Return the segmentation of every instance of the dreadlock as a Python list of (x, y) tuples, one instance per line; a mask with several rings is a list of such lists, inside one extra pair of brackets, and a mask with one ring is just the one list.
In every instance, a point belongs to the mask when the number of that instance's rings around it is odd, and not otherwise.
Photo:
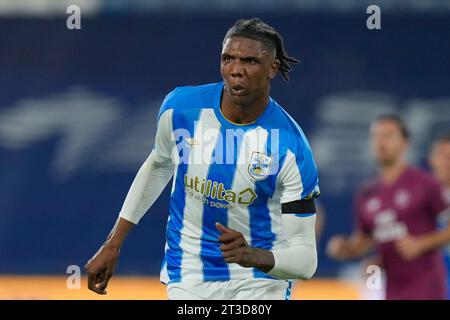
[(275, 56), (280, 61), (279, 70), (286, 82), (289, 81), (288, 73), (292, 70), (291, 63), (299, 63), (300, 60), (288, 56), (285, 50), (282, 36), (272, 27), (262, 21), (258, 18), (254, 18), (250, 19), (243, 19), (237, 20), (233, 26), (228, 30), (223, 41), (223, 45), (228, 38), (237, 37), (244, 37), (262, 42), (265, 47), (272, 52), (275, 50)]

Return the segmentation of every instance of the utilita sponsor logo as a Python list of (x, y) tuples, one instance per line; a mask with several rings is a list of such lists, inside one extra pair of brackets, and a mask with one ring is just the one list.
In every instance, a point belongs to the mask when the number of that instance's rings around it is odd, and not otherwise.
[(235, 204), (248, 205), (252, 204), (257, 197), (256, 193), (250, 188), (247, 188), (237, 192), (229, 189), (227, 190), (222, 183), (203, 178), (201, 180), (198, 176), (193, 177), (189, 177), (186, 173), (184, 179), (184, 185), (187, 190), (202, 196), (205, 198), (216, 199), (221, 201), (225, 201), (230, 204)]

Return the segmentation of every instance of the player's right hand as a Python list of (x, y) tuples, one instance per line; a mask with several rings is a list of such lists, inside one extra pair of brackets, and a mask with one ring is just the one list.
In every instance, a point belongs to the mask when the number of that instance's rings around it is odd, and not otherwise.
[(343, 260), (347, 258), (348, 252), (348, 241), (346, 237), (339, 235), (331, 237), (327, 245), (326, 251), (328, 256), (337, 260)]
[(102, 295), (107, 294), (106, 288), (107, 288), (109, 280), (113, 274), (118, 261), (119, 255), (119, 249), (107, 245), (107, 244), (102, 246), (94, 256), (89, 260), (85, 266), (85, 270), (88, 275), (88, 288), (93, 291), (97, 293)]

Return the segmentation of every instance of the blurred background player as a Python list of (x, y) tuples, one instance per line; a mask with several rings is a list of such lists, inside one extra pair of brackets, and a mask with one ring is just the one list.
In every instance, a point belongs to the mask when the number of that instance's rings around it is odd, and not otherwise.
[(360, 188), (354, 202), (356, 225), (351, 237), (335, 236), (330, 239), (327, 248), (328, 255), (339, 260), (353, 259), (363, 257), (375, 247), (380, 256), (382, 265), (386, 273), (386, 299), (446, 299), (446, 284), (444, 263), (439, 249), (450, 241), (450, 226), (438, 231), (436, 223), (438, 215), (446, 208), (439, 185), (433, 177), (424, 171), (409, 165), (405, 159), (409, 143), (409, 133), (403, 121), (395, 115), (383, 115), (376, 119), (371, 126), (371, 144), (379, 169), (379, 174)]
[[(440, 136), (434, 140), (429, 157), (429, 163), (434, 175), (443, 188), (444, 199), (449, 207), (450, 205), (450, 133)], [(447, 298), (450, 299), (450, 245), (447, 245), (444, 249), (444, 254), (447, 267), (448, 284), (447, 285), (448, 293)], [(440, 226), (444, 227), (447, 226), (450, 220), (450, 213), (448, 207), (439, 217)]]

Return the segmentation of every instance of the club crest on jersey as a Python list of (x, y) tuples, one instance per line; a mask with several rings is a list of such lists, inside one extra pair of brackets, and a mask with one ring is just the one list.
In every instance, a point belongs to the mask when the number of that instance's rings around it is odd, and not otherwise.
[(261, 180), (267, 178), (270, 172), (270, 168), (272, 163), (272, 159), (271, 157), (259, 152), (254, 151), (252, 154), (248, 168), (248, 172), (250, 176), (257, 180)]

